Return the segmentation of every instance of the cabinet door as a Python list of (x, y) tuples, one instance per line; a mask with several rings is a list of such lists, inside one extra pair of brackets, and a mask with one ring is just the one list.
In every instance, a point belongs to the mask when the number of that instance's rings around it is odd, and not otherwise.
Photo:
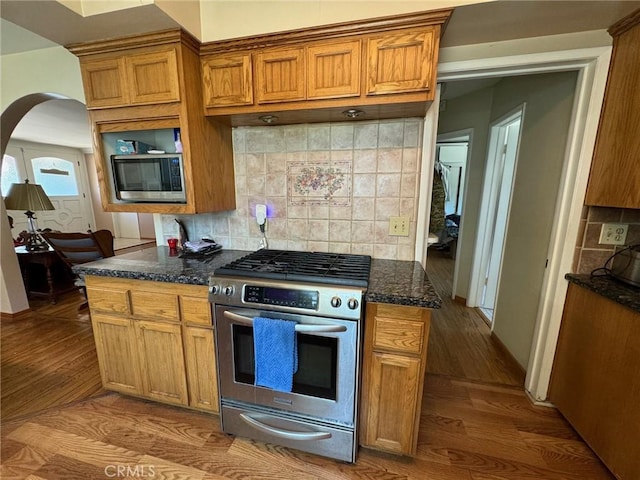
[(139, 374), (138, 361), (135, 345), (136, 341), (134, 331), (130, 319), (101, 315), (92, 312), (92, 323), (96, 348), (103, 386), (107, 389), (132, 394), (141, 394), (141, 380)]
[(128, 100), (127, 93), (125, 86), (125, 70), (124, 61), (122, 57), (117, 58), (99, 59), (81, 59), (81, 71), (87, 107), (92, 108), (121, 106), (126, 104)]
[(172, 49), (167, 51), (135, 54), (125, 56), (126, 76), (131, 104), (165, 103), (179, 101), (180, 95), (176, 51)]
[(266, 50), (256, 55), (256, 95), (258, 103), (305, 100), (305, 84), (306, 80), (303, 48), (293, 48), (291, 49)]
[(614, 39), (614, 47), (596, 143), (585, 201), (586, 205), (640, 209), (640, 134), (640, 92), (638, 88), (640, 84), (640, 25), (640, 14), (636, 13), (635, 18), (636, 25)]
[(368, 39), (367, 53), (368, 57), (368, 71), (367, 94), (372, 95), (395, 93), (424, 91), (433, 88), (434, 74), (435, 27), (423, 30), (381, 35)]
[(187, 372), (187, 379), (189, 391), (189, 405), (193, 407), (212, 411), (218, 413), (218, 394), (216, 364), (214, 341), (214, 331), (210, 329), (191, 327), (185, 327), (183, 334)]
[(365, 444), (393, 452), (404, 454), (412, 454), (414, 425), (417, 403), (417, 393), (420, 380), (420, 359), (393, 354), (374, 352), (370, 363), (368, 400), (368, 404), (366, 436), (364, 440)]
[(133, 322), (136, 335), (142, 381), (142, 392), (146, 397), (169, 403), (184, 405), (188, 405), (185, 368), (180, 325), (176, 324), (134, 320)]
[(218, 55), (206, 57), (202, 59), (203, 77), (203, 85), (204, 103), (208, 107), (253, 105), (253, 85), (251, 55), (247, 53), (234, 55)]
[(307, 99), (315, 99), (360, 96), (361, 46), (360, 39), (347, 42), (333, 43), (325, 43), (307, 47), (308, 86)]

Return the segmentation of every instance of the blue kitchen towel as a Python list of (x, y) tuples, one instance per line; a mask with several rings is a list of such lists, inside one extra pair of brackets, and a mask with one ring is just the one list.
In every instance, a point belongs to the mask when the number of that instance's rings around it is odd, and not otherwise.
[(285, 392), (292, 392), (293, 376), (298, 367), (297, 348), (297, 342), (295, 330), (296, 322), (285, 320), (260, 317), (254, 317), (253, 322), (254, 352), (255, 360), (255, 382), (256, 386), (262, 386)]

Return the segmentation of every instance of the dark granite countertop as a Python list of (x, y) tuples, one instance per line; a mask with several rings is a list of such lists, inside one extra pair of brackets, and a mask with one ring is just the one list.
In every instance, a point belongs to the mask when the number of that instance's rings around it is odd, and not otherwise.
[(597, 276), (593, 277), (588, 274), (566, 274), (565, 278), (571, 282), (581, 286), (631, 309), (640, 313), (640, 288), (627, 284), (609, 276)]
[[(168, 247), (158, 246), (81, 265), (74, 266), (72, 270), (81, 275), (87, 274), (110, 277), (201, 285), (207, 285), (209, 277), (215, 269), (252, 252), (237, 250), (225, 250), (203, 259), (189, 259), (170, 255)], [(365, 297), (365, 301), (434, 308), (441, 308), (441, 300), (419, 262), (372, 259), (369, 287)]]
[(369, 283), (369, 287), (365, 297), (365, 301), (424, 307), (437, 309), (441, 307), (441, 300), (434, 287), (428, 278), (425, 271), (419, 262), (372, 259)]
[(181, 258), (176, 255), (171, 255), (168, 246), (159, 246), (103, 259), (93, 262), (74, 266), (73, 271), (81, 275), (87, 274), (110, 277), (201, 285), (208, 285), (208, 279), (215, 269), (252, 252), (237, 250), (224, 250), (202, 259), (192, 258)]

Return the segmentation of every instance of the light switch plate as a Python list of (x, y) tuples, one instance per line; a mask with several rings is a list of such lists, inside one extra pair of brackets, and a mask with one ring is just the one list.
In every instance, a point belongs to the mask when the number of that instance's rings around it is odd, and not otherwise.
[(409, 229), (410, 221), (408, 216), (391, 216), (389, 222), (389, 236), (409, 236)]
[(601, 231), (599, 241), (600, 244), (615, 245), (624, 245), (626, 241), (626, 237), (628, 229), (628, 224), (623, 224), (603, 223)]

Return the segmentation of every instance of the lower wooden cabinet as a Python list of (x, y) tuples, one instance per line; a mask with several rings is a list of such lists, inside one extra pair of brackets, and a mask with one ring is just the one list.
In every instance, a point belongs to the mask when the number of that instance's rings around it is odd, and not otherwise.
[(427, 348), (430, 322), (430, 310), (425, 308), (373, 303), (368, 303), (366, 307), (363, 377), (360, 422), (360, 444), (364, 446), (399, 454), (412, 455), (416, 453), (420, 412), (426, 365)]
[(188, 400), (184, 356), (182, 344), (181, 328), (179, 324), (134, 320), (133, 322), (137, 344), (140, 371), (142, 379), (142, 394), (146, 397), (167, 403), (182, 405), (188, 405)]
[(92, 314), (92, 323), (100, 371), (104, 388), (130, 394), (139, 395), (142, 391), (135, 336), (131, 319), (97, 314)]
[(640, 313), (612, 301), (596, 293), (571, 283), (567, 295), (551, 378), (549, 397), (563, 415), (618, 479), (629, 480), (640, 478), (640, 458), (637, 454), (640, 437)]
[(211, 307), (207, 298), (207, 286), (202, 286), (122, 279), (86, 275), (87, 292), (103, 386), (107, 389), (140, 396), (161, 402), (192, 407), (217, 413), (219, 400), (217, 386), (216, 357)]

